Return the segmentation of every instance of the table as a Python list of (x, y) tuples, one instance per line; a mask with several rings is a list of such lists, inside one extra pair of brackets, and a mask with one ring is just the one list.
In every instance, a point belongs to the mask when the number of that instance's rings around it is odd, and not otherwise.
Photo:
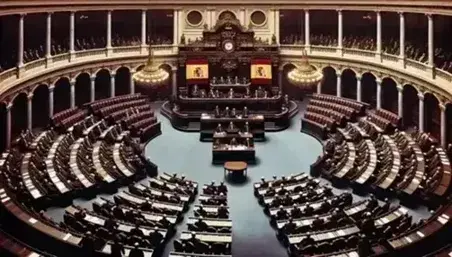
[(224, 166), (224, 170), (225, 176), (231, 174), (240, 173), (245, 176), (247, 176), (247, 164), (246, 162), (236, 161), (228, 161), (230, 162), (225, 162)]

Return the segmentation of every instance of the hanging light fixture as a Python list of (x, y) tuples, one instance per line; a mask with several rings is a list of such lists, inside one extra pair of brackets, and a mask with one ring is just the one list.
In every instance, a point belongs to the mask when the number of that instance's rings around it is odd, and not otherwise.
[(133, 79), (136, 85), (142, 87), (150, 88), (154, 88), (163, 85), (167, 81), (169, 77), (169, 73), (165, 70), (161, 68), (156, 64), (154, 62), (154, 55), (153, 50), (151, 44), (149, 47), (149, 54), (148, 58), (147, 63), (143, 69), (137, 72), (133, 75)]
[(314, 66), (310, 64), (308, 60), (306, 51), (303, 51), (303, 54), (300, 63), (296, 64), (294, 69), (288, 72), (287, 77), (290, 82), (295, 85), (302, 88), (309, 88), (318, 84), (323, 78), (323, 73)]

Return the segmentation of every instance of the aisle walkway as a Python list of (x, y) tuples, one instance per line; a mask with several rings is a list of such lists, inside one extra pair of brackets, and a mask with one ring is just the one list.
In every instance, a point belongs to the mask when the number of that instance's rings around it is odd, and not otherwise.
[[(229, 185), (229, 204), (233, 226), (233, 242), (232, 246), (233, 256), (286, 257), (287, 253), (277, 240), (275, 236), (275, 231), (270, 227), (268, 219), (253, 194), (252, 184), (257, 181), (263, 176), (268, 178), (274, 175), (286, 175), (295, 174), (303, 171), (308, 172), (309, 166), (321, 152), (321, 145), (313, 138), (300, 132), (300, 120), (299, 115), (293, 119), (291, 128), (283, 132), (267, 133), (268, 142), (256, 143), (256, 156), (259, 160), (257, 165), (249, 168), (249, 179), (246, 184), (238, 185)], [(211, 151), (212, 143), (203, 143), (199, 141), (199, 133), (186, 133), (175, 130), (166, 118), (160, 116), (159, 119), (162, 123), (163, 134), (150, 142), (146, 149), (146, 155), (159, 166), (160, 171), (183, 173), (187, 178), (197, 181), (201, 184), (208, 183), (214, 179), (217, 183), (223, 180), (223, 167), (211, 165)], [(186, 229), (185, 225), (181, 225), (179, 229)], [(192, 212), (188, 212), (185, 216), (189, 217)]]

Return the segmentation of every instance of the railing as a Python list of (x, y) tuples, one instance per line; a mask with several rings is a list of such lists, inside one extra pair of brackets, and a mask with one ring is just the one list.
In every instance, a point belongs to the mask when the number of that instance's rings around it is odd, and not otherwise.
[[(302, 50), (309, 50), (308, 55), (331, 58), (335, 58), (347, 60), (373, 62), (380, 65), (382, 64), (405, 71), (413, 76), (420, 76), (426, 79), (430, 79), (430, 83), (437, 85), (452, 95), (452, 88), (449, 89), (450, 82), (452, 82), (452, 74), (446, 71), (438, 69), (433, 69), (426, 64), (409, 59), (402, 61), (397, 55), (393, 55), (382, 53), (380, 59), (375, 52), (366, 50), (345, 48), (342, 50), (334, 46), (322, 46), (312, 45), (308, 48), (300, 44), (293, 44), (289, 45), (280, 45), (280, 53), (282, 57), (287, 56), (299, 56), (303, 54)], [(141, 56), (147, 56), (150, 48), (137, 45), (131, 46), (114, 47), (110, 50), (104, 49), (94, 49), (76, 52), (72, 56), (68, 53), (52, 56), (48, 60), (44, 58), (27, 63), (21, 69), (13, 68), (0, 73), (0, 91), (5, 86), (14, 83), (15, 79), (30, 75), (38, 71), (44, 70), (47, 68), (54, 68), (71, 62), (84, 61), (88, 59), (102, 59), (108, 57)], [(178, 47), (174, 45), (156, 45), (152, 47), (155, 57), (166, 57), (178, 55)]]

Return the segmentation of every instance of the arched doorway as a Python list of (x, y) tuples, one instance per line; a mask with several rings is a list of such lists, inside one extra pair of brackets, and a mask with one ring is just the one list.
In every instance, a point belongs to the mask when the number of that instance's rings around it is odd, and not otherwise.
[(403, 122), (404, 126), (408, 127), (411, 126), (418, 126), (419, 116), (419, 106), (418, 93), (416, 89), (411, 85), (408, 84), (404, 86), (403, 91)]
[(106, 98), (110, 97), (110, 82), (111, 82), (109, 70), (104, 69), (100, 69), (96, 74), (95, 85), (95, 100), (105, 99)]
[(11, 113), (11, 135), (12, 135), (11, 139), (13, 140), (19, 135), (21, 131), (27, 129), (27, 95), (24, 91), (14, 98)]
[(398, 113), (398, 98), (397, 83), (391, 78), (387, 77), (382, 80), (381, 89), (381, 108), (390, 111), (394, 113)]
[(440, 140), (440, 115), (439, 102), (437, 98), (432, 94), (427, 92), (424, 96), (424, 131), (426, 132), (430, 132), (432, 136), (439, 140)]
[(48, 109), (49, 103), (49, 92), (48, 87), (46, 84), (42, 84), (35, 88), (33, 93), (32, 108), (32, 126), (35, 127), (44, 127), (48, 124), (49, 118), (49, 107)]
[(336, 87), (337, 85), (337, 79), (336, 70), (330, 66), (326, 66), (328, 67), (323, 68), (323, 72), (324, 76), (321, 92), (324, 94), (336, 95), (337, 93)]
[(341, 89), (342, 97), (353, 99), (356, 99), (356, 85), (357, 83), (356, 74), (353, 70), (349, 69), (345, 69), (342, 73), (341, 80)]
[(85, 103), (90, 102), (90, 82), (91, 84), (90, 76), (89, 74), (84, 72), (84, 73), (79, 74), (76, 78), (75, 89), (75, 102), (76, 106), (81, 106)]
[(372, 73), (368, 72), (367, 72), (362, 75), (361, 83), (362, 85), (361, 94), (362, 92), (361, 100), (366, 103), (370, 104), (372, 108), (376, 108), (376, 93), (377, 87), (376, 82), (376, 78)]
[(68, 77), (60, 77), (55, 84), (54, 93), (54, 114), (56, 114), (66, 109), (70, 108), (70, 81)]
[(115, 82), (115, 95), (125, 95), (130, 93), (130, 77), (131, 75), (128, 67), (121, 67), (116, 71)]

